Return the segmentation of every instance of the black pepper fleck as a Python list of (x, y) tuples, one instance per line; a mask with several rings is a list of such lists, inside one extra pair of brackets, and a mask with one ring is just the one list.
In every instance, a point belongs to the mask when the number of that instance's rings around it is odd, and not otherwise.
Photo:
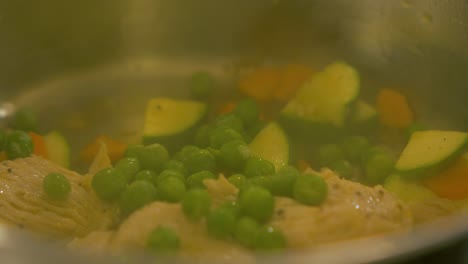
[(381, 197), (385, 196), (384, 195), (384, 191), (383, 190), (379, 190), (378, 192)]
[(22, 224), (18, 224), (18, 226), (20, 229), (24, 229), (24, 225)]
[(284, 210), (282, 209), (278, 209), (276, 212), (277, 216), (281, 216), (279, 217), (284, 216)]
[(7, 171), (8, 173), (12, 173), (13, 171), (13, 169), (12, 168), (8, 168)]
[(360, 191), (356, 191), (355, 193), (357, 196), (361, 196), (362, 195)]
[(397, 205), (398, 210), (402, 211), (403, 209), (402, 205), (400, 204)]
[(156, 105), (156, 107), (158, 110), (162, 110), (162, 109), (161, 105), (157, 104), (159, 105)]

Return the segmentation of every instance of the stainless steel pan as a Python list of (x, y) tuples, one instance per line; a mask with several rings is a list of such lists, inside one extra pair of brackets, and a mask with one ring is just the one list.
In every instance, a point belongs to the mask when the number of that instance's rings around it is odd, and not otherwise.
[[(195, 70), (211, 70), (221, 81), (221, 86), (227, 89), (235, 73), (244, 67), (262, 62), (306, 62), (318, 68), (333, 60), (339, 59), (348, 61), (357, 67), (363, 76), (363, 91), (370, 99), (381, 85), (404, 89), (417, 110), (417, 114), (435, 127), (468, 130), (468, 89), (468, 4), (461, 0), (397, 0), (393, 1), (377, 0), (323, 0), (224, 0), (173, 1), (141, 0), (86, 0), (73, 2), (54, 0), (33, 1), (19, 0), (14, 1), (0, 0), (0, 102), (7, 102), (0, 111), (0, 118), (8, 114), (8, 107), (28, 105), (37, 108), (47, 128), (59, 127), (71, 138), (75, 146), (81, 145), (98, 132), (115, 133), (130, 140), (137, 137), (136, 128), (141, 122), (144, 100), (155, 94), (183, 94), (186, 77)], [(468, 235), (467, 215), (461, 215), (418, 228), (412, 234), (374, 239), (323, 247), (304, 252), (297, 252), (264, 260), (270, 262), (291, 261), (309, 263), (396, 261), (454, 242)], [(71, 257), (58, 252), (51, 246), (1, 226), (0, 231), (0, 263), (38, 263), (65, 260), (71, 263), (90, 261), (82, 256)]]

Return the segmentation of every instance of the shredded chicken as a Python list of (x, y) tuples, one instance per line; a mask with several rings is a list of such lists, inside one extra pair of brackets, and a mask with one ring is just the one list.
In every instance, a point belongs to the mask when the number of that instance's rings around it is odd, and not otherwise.
[[(286, 237), (289, 248), (302, 248), (328, 242), (334, 242), (354, 238), (407, 230), (412, 224), (412, 217), (408, 208), (392, 195), (380, 186), (371, 188), (360, 184), (341, 179), (330, 171), (326, 170), (321, 173), (329, 187), (329, 194), (325, 203), (319, 207), (303, 205), (292, 199), (281, 197), (276, 198), (275, 214), (269, 224), (280, 228)], [(155, 202), (130, 215), (108, 241), (107, 250), (111, 252), (121, 252), (127, 250), (135, 250), (144, 248), (150, 232), (159, 226), (165, 226), (174, 229), (181, 238), (182, 248), (181, 253), (190, 256), (207, 256), (214, 255), (233, 259), (241, 257), (247, 259), (251, 259), (244, 249), (240, 248), (234, 243), (214, 239), (208, 235), (203, 222), (197, 223), (192, 222), (185, 217), (179, 204), (173, 204), (161, 202)], [(204, 181), (207, 188), (213, 199), (222, 202), (222, 196), (228, 200), (237, 194), (237, 189), (222, 176), (215, 180)], [(102, 249), (101, 239), (86, 239), (72, 243), (73, 248), (89, 247), (93, 245), (92, 241), (96, 240), (96, 247)], [(102, 234), (107, 240), (108, 234)]]
[[(116, 217), (116, 211), (115, 206), (111, 206), (104, 203), (94, 194), (90, 185), (92, 175), (84, 176), (64, 168), (50, 161), (38, 156), (32, 156), (22, 159), (8, 160), (0, 163), (0, 218), (1, 222), (41, 233), (47, 236), (60, 238), (71, 237), (83, 237), (93, 230), (107, 229), (113, 225)], [(62, 173), (71, 183), (71, 192), (65, 201), (58, 201), (51, 199), (44, 193), (42, 185), (44, 177), (50, 173)], [(104, 166), (109, 166), (105, 158), (105, 152), (96, 158), (94, 169), (96, 170)]]
[(280, 197), (276, 198), (275, 213), (271, 224), (281, 229), (287, 238), (288, 247), (299, 248), (360, 237), (407, 230), (412, 226), (412, 215), (408, 208), (395, 197), (381, 186), (370, 187), (354, 182), (342, 179), (329, 170), (323, 170), (321, 174), (327, 183), (329, 191), (326, 201), (320, 206), (316, 207), (303, 205), (291, 199)]

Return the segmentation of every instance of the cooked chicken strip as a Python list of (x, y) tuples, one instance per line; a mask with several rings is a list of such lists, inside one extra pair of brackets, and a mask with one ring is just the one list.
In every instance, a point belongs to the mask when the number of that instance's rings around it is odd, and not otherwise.
[(181, 239), (181, 253), (182, 257), (194, 258), (201, 257), (205, 259), (218, 260), (227, 260), (234, 259), (242, 263), (250, 262), (252, 257), (242, 247), (224, 240), (219, 240), (209, 236), (203, 223), (195, 223), (186, 218), (181, 209), (180, 204), (173, 204), (162, 202), (154, 202), (131, 215), (120, 227), (114, 236), (111, 246), (114, 250), (120, 252), (130, 249), (144, 249), (149, 235), (153, 230), (159, 226), (168, 227), (174, 229)]
[[(76, 173), (38, 156), (32, 156), (27, 158), (3, 161), (0, 165), (0, 221), (8, 223), (53, 237), (82, 237), (92, 230), (108, 228), (112, 224), (115, 212), (112, 208), (106, 205), (97, 198), (90, 187), (90, 176), (83, 176)], [(71, 182), (71, 191), (67, 199), (63, 201), (51, 200), (43, 191), (43, 178), (50, 173), (61, 173)]]
[[(289, 248), (302, 248), (318, 244), (405, 230), (412, 226), (412, 217), (408, 208), (392, 195), (380, 186), (368, 187), (361, 184), (341, 179), (329, 170), (325, 170), (321, 173), (329, 187), (329, 192), (326, 202), (320, 206), (307, 206), (289, 198), (279, 197), (275, 198), (275, 213), (269, 224), (280, 228), (286, 237)], [(244, 250), (232, 243), (214, 239), (208, 235), (203, 223), (195, 223), (188, 220), (184, 215), (179, 204), (172, 204), (161, 202), (154, 202), (129, 216), (107, 242), (109, 251), (121, 252), (129, 249), (134, 250), (144, 248), (150, 232), (160, 225), (172, 228), (177, 232), (181, 239), (183, 254), (192, 255), (215, 254), (233, 258), (241, 256), (248, 259)], [(221, 176), (216, 180), (205, 181), (208, 191), (219, 204), (224, 196), (229, 201), (237, 192), (235, 187)], [(74, 241), (73, 247), (90, 247), (92, 243), (78, 241)], [(95, 247), (102, 248), (102, 243), (98, 243)], [(107, 240), (109, 234), (104, 235)]]
[(327, 168), (320, 173), (327, 183), (328, 187), (328, 196), (325, 202), (320, 206), (307, 206), (288, 198), (276, 198), (275, 212), (271, 224), (281, 229), (287, 238), (288, 245), (293, 248), (301, 248), (324, 243), (405, 230), (409, 229), (413, 223), (411, 213), (407, 207), (394, 196), (381, 186), (370, 187), (340, 178)]

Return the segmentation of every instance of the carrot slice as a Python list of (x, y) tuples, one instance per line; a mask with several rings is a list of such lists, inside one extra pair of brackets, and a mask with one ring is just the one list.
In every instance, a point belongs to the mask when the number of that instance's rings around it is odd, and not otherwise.
[(285, 102), (291, 99), (294, 95), (297, 89), (310, 77), (313, 72), (312, 68), (306, 65), (298, 64), (288, 64), (283, 68), (279, 77), (279, 84), (274, 91), (274, 97), (277, 101)]
[(450, 199), (454, 200), (458, 200), (468, 198), (468, 154), (460, 158), (452, 165), (441, 173), (433, 177), (424, 180), (423, 183), (426, 187), (441, 197)]
[(412, 124), (414, 119), (414, 115), (408, 103), (407, 99), (404, 95), (399, 92), (395, 90), (385, 88), (380, 90), (377, 98), (377, 102), (376, 106), (379, 114), (381, 124), (393, 128), (405, 128)]
[(47, 147), (44, 140), (44, 137), (34, 132), (30, 132), (28, 133), (31, 138), (33, 142), (34, 147), (33, 154), (44, 157), (44, 158), (48, 158), (48, 152)]
[(93, 142), (88, 145), (82, 150), (80, 154), (80, 158), (84, 161), (88, 163), (92, 162), (94, 158), (98, 152), (100, 148), (100, 142), (104, 142), (107, 148), (109, 156), (112, 162), (114, 162), (122, 158), (125, 151), (127, 147), (127, 144), (115, 140), (107, 136), (98, 136)]
[(256, 69), (239, 80), (238, 84), (240, 92), (260, 102), (265, 102), (270, 101), (273, 97), (273, 91), (277, 89), (279, 82), (279, 72), (277, 68), (271, 67), (265, 67), (260, 68)]
[(236, 108), (237, 103), (233, 101), (229, 101), (220, 105), (220, 106), (218, 110), (218, 115), (230, 113)]

